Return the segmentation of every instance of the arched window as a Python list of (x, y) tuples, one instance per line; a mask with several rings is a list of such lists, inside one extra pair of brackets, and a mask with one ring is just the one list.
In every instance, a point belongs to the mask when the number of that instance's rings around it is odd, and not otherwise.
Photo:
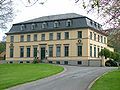
[(24, 30), (25, 29), (25, 25), (22, 24), (21, 26), (21, 30)]
[(47, 23), (45, 22), (42, 23), (42, 28), (45, 29), (47, 27)]
[(66, 26), (70, 27), (72, 24), (71, 20), (67, 20), (66, 22)]
[(54, 22), (54, 26), (55, 28), (59, 27), (59, 22), (57, 21)]
[(35, 25), (34, 22), (31, 26), (31, 29), (34, 30), (35, 29)]

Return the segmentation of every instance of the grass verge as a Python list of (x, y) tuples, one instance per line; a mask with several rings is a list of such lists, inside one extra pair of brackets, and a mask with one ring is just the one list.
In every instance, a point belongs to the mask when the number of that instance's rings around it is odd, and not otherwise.
[(120, 90), (120, 70), (117, 70), (109, 72), (108, 73), (104, 75), (99, 79), (95, 82), (91, 88), (91, 90)]
[(49, 64), (0, 64), (0, 90), (13, 86), (27, 82), (33, 81), (39, 79), (47, 77), (58, 73), (62, 71), (63, 71), (63, 67), (59, 66), (57, 66)]

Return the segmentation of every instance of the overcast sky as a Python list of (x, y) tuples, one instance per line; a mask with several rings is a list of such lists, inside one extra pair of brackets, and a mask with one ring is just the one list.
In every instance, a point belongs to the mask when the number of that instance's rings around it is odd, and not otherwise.
[[(25, 7), (29, 5), (25, 2), (27, 0), (13, 0), (14, 2), (15, 13), (16, 15), (13, 21), (14, 22), (9, 23), (8, 25), (8, 29), (5, 31), (1, 31), (0, 29), (0, 40), (2, 40), (2, 38), (5, 34), (4, 33), (8, 32), (10, 29), (12, 25), (12, 24), (25, 21), (31, 19), (43, 16), (54, 15), (58, 14), (71, 13), (75, 13), (86, 16), (100, 23), (101, 24), (102, 24), (102, 20), (98, 19), (97, 14), (93, 13), (95, 14), (92, 13), (91, 15), (91, 13), (87, 14), (87, 13), (83, 8), (81, 3), (79, 3), (75, 4), (75, 0), (46, 0), (48, 1), (44, 0), (40, 0), (38, 1), (40, 2), (35, 4), (36, 5), (29, 7)], [(38, 4), (42, 2), (42, 1), (46, 1), (45, 4), (41, 5), (42, 4)], [(35, 0), (31, 0), (33, 1)]]

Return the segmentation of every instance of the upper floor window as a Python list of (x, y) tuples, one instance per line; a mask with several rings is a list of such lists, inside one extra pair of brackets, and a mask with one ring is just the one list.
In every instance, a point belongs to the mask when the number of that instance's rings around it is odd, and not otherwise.
[(78, 31), (78, 38), (82, 38), (82, 31)]
[(66, 26), (70, 27), (72, 24), (71, 20), (67, 20), (66, 22)]
[(95, 28), (97, 26), (96, 23), (97, 22), (94, 22)]
[(94, 34), (94, 39), (96, 42), (96, 34)]
[(101, 43), (103, 43), (103, 36), (101, 36)]
[(91, 19), (90, 22), (91, 26), (93, 23), (93, 21)]
[(104, 42), (106, 45), (106, 37), (104, 37)]
[(20, 42), (24, 42), (24, 35), (21, 35), (20, 38)]
[(41, 36), (41, 40), (44, 41), (45, 39), (45, 34), (42, 34)]
[(100, 36), (98, 34), (98, 42), (100, 42)]
[(69, 39), (69, 32), (65, 32), (65, 39)]
[(21, 30), (24, 30), (25, 29), (25, 25), (22, 24), (21, 26)]
[(10, 42), (14, 42), (14, 36), (10, 36)]
[(53, 33), (49, 33), (49, 40), (53, 40)]
[(34, 23), (31, 25), (31, 29), (34, 30), (36, 25)]
[(59, 22), (57, 21), (54, 22), (54, 26), (55, 28), (59, 27)]
[(90, 32), (90, 38), (92, 41), (92, 32)]
[(34, 41), (37, 41), (37, 34), (34, 34)]
[(30, 35), (27, 35), (27, 40), (29, 43), (31, 39)]
[(61, 38), (61, 33), (57, 33), (57, 40), (60, 40)]
[(47, 23), (45, 22), (43, 24), (42, 22), (42, 27), (44, 30), (47, 26)]

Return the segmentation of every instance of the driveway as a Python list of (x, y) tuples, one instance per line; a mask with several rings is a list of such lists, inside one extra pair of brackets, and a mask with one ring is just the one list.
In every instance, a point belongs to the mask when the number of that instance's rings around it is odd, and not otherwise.
[(56, 75), (43, 79), (28, 83), (20, 85), (10, 88), (8, 89), (11, 90), (87, 90), (88, 87), (91, 82), (96, 78), (102, 74), (108, 71), (115, 69), (116, 68), (108, 67), (87, 67), (71, 66), (62, 66), (66, 68), (66, 71), (64, 73)]

